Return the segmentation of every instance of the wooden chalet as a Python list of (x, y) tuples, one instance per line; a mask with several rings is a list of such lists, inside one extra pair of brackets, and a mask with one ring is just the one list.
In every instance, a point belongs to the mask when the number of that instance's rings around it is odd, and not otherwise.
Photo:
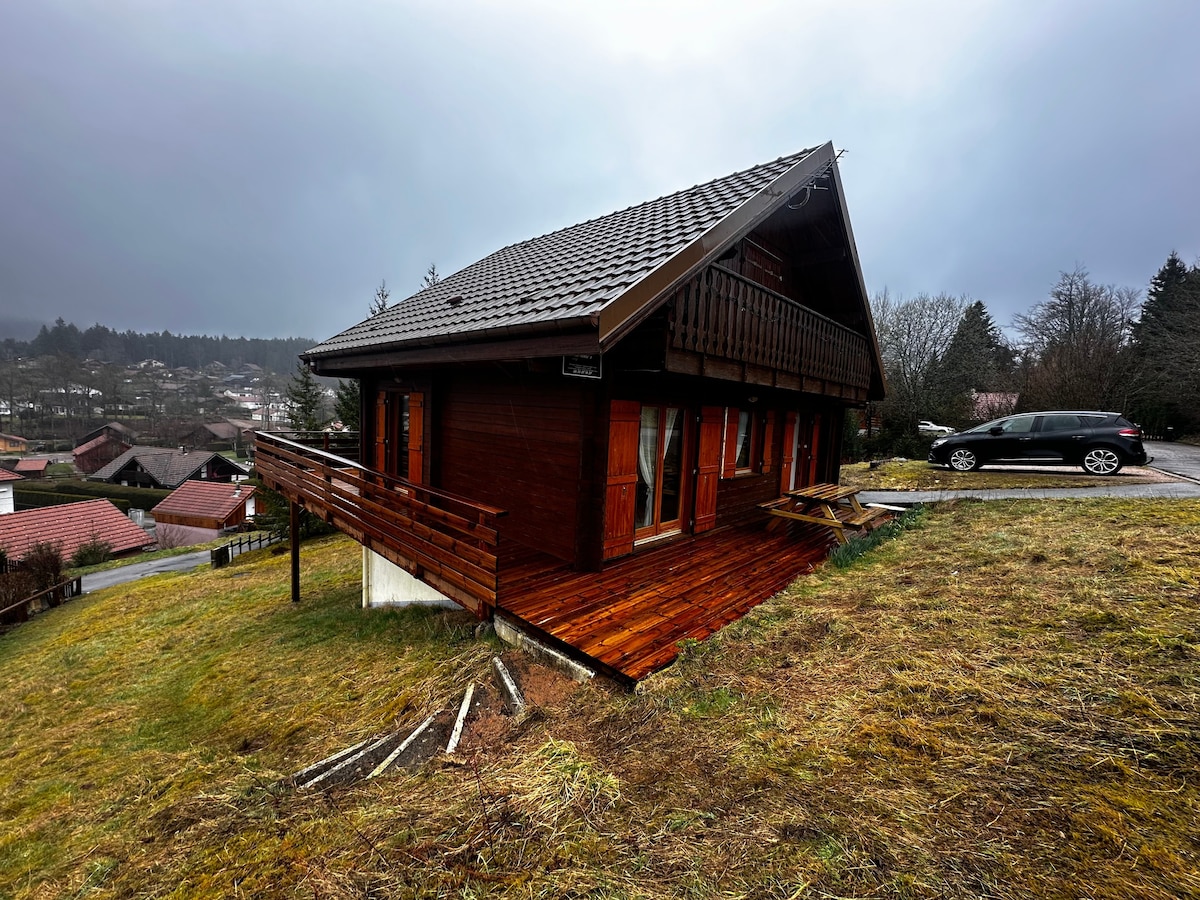
[(240, 466), (217, 453), (208, 451), (190, 451), (185, 446), (177, 449), (134, 445), (90, 475), (89, 480), (142, 487), (175, 489), (188, 480), (203, 480), (219, 482), (232, 482), (246, 477), (248, 472)]
[[(309, 350), (303, 357), (317, 374), (360, 380), (363, 429), (355, 460), (271, 434), (257, 435), (256, 466), (265, 483), (357, 539), (364, 547), (364, 603), (429, 592), (576, 654), (603, 671), (633, 681), (673, 660), (680, 639), (705, 636), (781, 589), (823, 557), (831, 537), (817, 529), (768, 530), (761, 504), (796, 486), (837, 480), (845, 412), (884, 395), (882, 367), (832, 144), (827, 144), (501, 250)], [(293, 558), (294, 598), (299, 559)]]

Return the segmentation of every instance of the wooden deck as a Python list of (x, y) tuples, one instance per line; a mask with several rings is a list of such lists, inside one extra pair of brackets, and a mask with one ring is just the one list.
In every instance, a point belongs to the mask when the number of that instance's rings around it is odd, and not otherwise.
[(783, 589), (826, 557), (834, 541), (828, 529), (799, 525), (768, 532), (763, 522), (748, 526), (722, 529), (693, 538), (686, 537), (640, 551), (606, 566), (601, 573), (580, 573), (530, 550), (502, 560), (497, 612), (506, 613), (528, 632), (573, 649), (601, 668), (634, 682), (675, 660), (679, 642), (688, 638), (703, 639)]

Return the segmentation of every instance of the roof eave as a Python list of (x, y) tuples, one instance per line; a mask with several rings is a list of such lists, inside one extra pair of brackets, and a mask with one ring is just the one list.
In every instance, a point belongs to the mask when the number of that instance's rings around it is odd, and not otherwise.
[(557, 335), (596, 331), (598, 322), (597, 317), (592, 314), (561, 319), (553, 319), (513, 325), (499, 326), (463, 332), (432, 335), (406, 340), (340, 349), (334, 348), (317, 352), (317, 347), (300, 354), (300, 358), (307, 362), (319, 364), (336, 360), (384, 354), (401, 355), (407, 352), (525, 338), (553, 337)]

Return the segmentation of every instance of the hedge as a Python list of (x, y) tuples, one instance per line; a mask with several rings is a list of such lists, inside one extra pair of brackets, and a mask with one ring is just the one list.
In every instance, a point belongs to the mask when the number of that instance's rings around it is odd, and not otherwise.
[[(40, 489), (30, 490), (24, 487), (14, 487), (14, 506), (20, 510), (81, 502), (85, 498), (77, 493), (68, 493), (44, 490)], [(133, 506), (130, 500), (121, 498), (106, 497), (126, 515)]]
[[(168, 496), (172, 492), (164, 489), (143, 488), (99, 482), (60, 480), (37, 482), (31, 480), (24, 484), (14, 485), (14, 494), (27, 493), (50, 493), (62, 495), (70, 495), (72, 499), (65, 501), (59, 500), (54, 502), (74, 502), (81, 498), (101, 498), (126, 501), (127, 508), (151, 509)], [(45, 503), (35, 503), (29, 500), (29, 505), (50, 505)]]

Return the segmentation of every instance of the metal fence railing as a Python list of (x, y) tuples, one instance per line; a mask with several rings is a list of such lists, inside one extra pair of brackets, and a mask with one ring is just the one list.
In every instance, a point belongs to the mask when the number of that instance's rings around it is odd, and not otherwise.
[(286, 531), (279, 530), (245, 535), (209, 551), (212, 568), (220, 568), (230, 563), (232, 559), (244, 552), (265, 547), (286, 540), (287, 536)]

